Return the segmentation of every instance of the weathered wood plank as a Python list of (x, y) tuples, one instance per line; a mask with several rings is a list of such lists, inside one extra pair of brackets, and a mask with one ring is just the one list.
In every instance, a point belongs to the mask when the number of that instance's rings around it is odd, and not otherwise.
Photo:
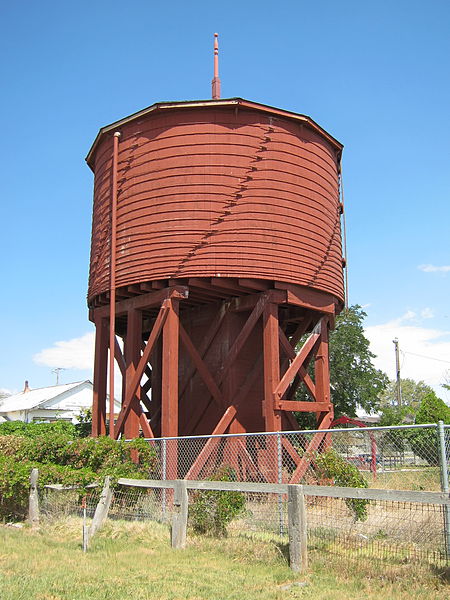
[(103, 525), (107, 517), (113, 495), (113, 491), (110, 485), (110, 476), (105, 476), (104, 485), (94, 514), (93, 519), (88, 531), (88, 543), (95, 534)]
[(174, 491), (174, 506), (171, 537), (171, 544), (173, 548), (183, 549), (186, 545), (187, 524), (188, 514), (188, 496), (186, 482), (185, 480), (179, 480), (175, 482)]
[(307, 539), (307, 524), (305, 499), (303, 491), (303, 486), (297, 485), (288, 485), (288, 520), (289, 542), (289, 551), (290, 565), (291, 569), (297, 572), (304, 572), (308, 566)]
[[(378, 489), (354, 488), (331, 486), (303, 485), (303, 493), (307, 496), (317, 496), (339, 498), (350, 498), (385, 501), (404, 502), (444, 505), (450, 505), (450, 499), (447, 494), (440, 492), (414, 491), (402, 490)], [(288, 494), (288, 484), (281, 484), (246, 482), (225, 482), (185, 480), (187, 489), (201, 489), (231, 491)], [(156, 488), (174, 488), (177, 480), (143, 480), (120, 478), (117, 484), (133, 487)]]
[(29, 507), (28, 519), (32, 527), (35, 527), (39, 525), (40, 515), (39, 509), (38, 490), (37, 485), (39, 474), (38, 468), (33, 468), (31, 472), (30, 479)]

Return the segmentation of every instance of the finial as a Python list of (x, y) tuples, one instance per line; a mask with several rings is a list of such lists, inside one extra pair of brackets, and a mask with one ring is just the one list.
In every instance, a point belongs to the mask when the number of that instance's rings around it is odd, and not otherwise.
[(214, 33), (214, 77), (212, 81), (212, 99), (220, 99), (220, 88), (221, 84), (219, 76), (218, 52), (218, 33)]

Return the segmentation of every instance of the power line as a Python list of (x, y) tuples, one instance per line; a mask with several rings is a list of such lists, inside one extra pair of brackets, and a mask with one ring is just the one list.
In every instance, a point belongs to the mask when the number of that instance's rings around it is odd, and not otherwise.
[(404, 354), (407, 354), (423, 358), (436, 361), (445, 363), (450, 364), (450, 361), (433, 357), (423, 355), (402, 350), (403, 355)]

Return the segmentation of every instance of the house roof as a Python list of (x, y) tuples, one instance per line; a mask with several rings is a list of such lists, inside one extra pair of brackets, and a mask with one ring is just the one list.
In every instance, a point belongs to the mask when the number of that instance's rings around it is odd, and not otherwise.
[(0, 413), (13, 412), (33, 409), (38, 407), (48, 401), (53, 399), (70, 390), (74, 389), (87, 383), (92, 385), (88, 379), (84, 381), (71, 383), (34, 389), (26, 392), (22, 392), (5, 398), (0, 404)]

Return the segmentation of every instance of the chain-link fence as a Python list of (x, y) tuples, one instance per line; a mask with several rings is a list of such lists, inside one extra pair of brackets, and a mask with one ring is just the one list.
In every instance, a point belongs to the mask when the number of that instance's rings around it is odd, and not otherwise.
[[(210, 436), (197, 436), (148, 440), (155, 448), (158, 457), (156, 469), (149, 476), (164, 480), (180, 478), (191, 479), (212, 479), (224, 465), (233, 468), (237, 481), (249, 481), (279, 483), (284, 482), (311, 484), (330, 484), (330, 477), (324, 465), (327, 456), (337, 456), (354, 466), (363, 474), (369, 486), (374, 488), (436, 491), (442, 489), (442, 468), (448, 472), (450, 460), (450, 426), (444, 427), (445, 448), (442, 452), (438, 425), (417, 426), (346, 428), (327, 430)], [(442, 464), (445, 457), (446, 464)]]
[[(420, 491), (440, 492), (443, 499), (449, 497), (450, 427), (441, 424), (409, 427), (345, 428), (333, 430), (171, 438), (149, 440), (156, 453), (155, 467), (147, 476), (161, 482), (182, 479), (196, 481), (221, 479), (225, 471), (234, 482), (279, 484), (300, 483), (304, 485), (308, 519), (308, 545), (311, 550), (349, 557), (370, 557), (384, 560), (429, 562), (437, 565), (448, 564), (450, 556), (450, 506), (448, 502), (436, 503), (432, 499), (409, 501), (405, 495)], [(287, 494), (253, 491), (240, 493), (244, 503), (227, 525), (229, 535), (258, 534), (275, 536), (281, 544), (286, 543), (288, 527)], [(170, 524), (173, 515), (174, 493), (168, 482), (168, 487), (139, 487), (135, 485), (116, 485), (109, 511), (109, 519), (150, 520)], [(47, 486), (40, 494), (41, 513), (52, 518), (70, 515), (83, 516), (83, 506), (89, 519), (93, 516), (101, 491), (100, 487), (87, 490), (63, 489), (59, 486)], [(352, 487), (352, 481), (339, 480), (339, 468), (341, 464), (349, 465), (363, 477), (363, 496), (329, 497), (330, 486)], [(199, 506), (214, 506), (224, 492), (207, 492), (189, 489), (189, 522), (194, 529)], [(369, 500), (364, 500), (366, 491), (371, 495)]]

